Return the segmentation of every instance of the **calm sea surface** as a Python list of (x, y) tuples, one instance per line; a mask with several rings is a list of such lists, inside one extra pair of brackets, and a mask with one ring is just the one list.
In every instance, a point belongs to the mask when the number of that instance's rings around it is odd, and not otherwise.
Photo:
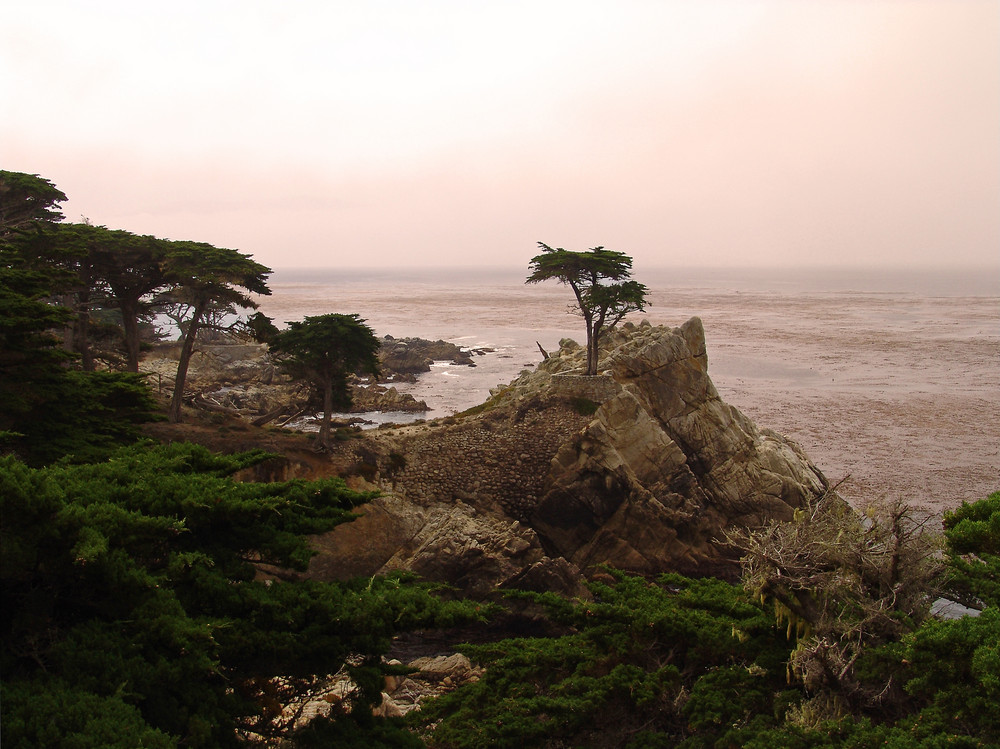
[[(816, 464), (833, 480), (850, 477), (845, 492), (853, 499), (899, 493), (911, 501), (937, 510), (978, 498), (1000, 488), (1000, 269), (915, 271), (658, 269), (635, 268), (634, 276), (649, 288), (649, 309), (631, 318), (674, 327), (698, 315), (706, 329), (710, 375), (724, 400), (746, 412), (760, 427), (772, 428), (799, 442)], [(439, 362), (415, 384), (398, 387), (430, 405), (430, 416), (444, 416), (484, 402), (493, 387), (506, 383), (541, 360), (538, 345), (553, 352), (563, 337), (584, 340), (583, 320), (568, 311), (572, 292), (555, 282), (525, 286), (526, 269), (439, 271), (397, 269), (392, 271), (279, 269), (271, 279), (272, 296), (260, 298), (261, 310), (279, 323), (332, 312), (360, 314), (379, 336), (439, 338), (468, 347), (494, 350), (477, 358), (475, 369)], [(385, 414), (379, 420), (401, 420)]]
[[(585, 337), (582, 320), (568, 311), (572, 296), (567, 288), (553, 281), (527, 286), (525, 269), (471, 269), (447, 271), (419, 269), (382, 270), (278, 269), (271, 279), (272, 296), (260, 298), (261, 310), (282, 327), (285, 322), (332, 312), (360, 314), (379, 336), (439, 338), (472, 348), (494, 348), (494, 353), (481, 357), (476, 369), (439, 364), (415, 386), (401, 387), (429, 404), (439, 416), (482, 403), (493, 386), (511, 381), (525, 367), (533, 366), (542, 358), (537, 345), (553, 351), (564, 336), (581, 342)], [(859, 325), (901, 334), (928, 335), (943, 327), (961, 334), (964, 324), (993, 337), (1000, 331), (1000, 270), (944, 271), (702, 269), (636, 270), (635, 277), (649, 287), (649, 309), (630, 318), (676, 327), (697, 314), (705, 323), (715, 384), (725, 386), (728, 377), (738, 375), (740, 362), (759, 359), (764, 340), (773, 345), (771, 332), (785, 333), (812, 329), (818, 341), (831, 326)], [(771, 366), (795, 367), (796, 351), (767, 351)]]

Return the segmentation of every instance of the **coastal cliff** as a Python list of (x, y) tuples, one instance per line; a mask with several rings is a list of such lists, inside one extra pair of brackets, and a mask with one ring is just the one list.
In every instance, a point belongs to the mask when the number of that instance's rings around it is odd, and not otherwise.
[(644, 574), (670, 570), (691, 574), (728, 574), (737, 568), (721, 539), (726, 529), (791, 517), (796, 507), (830, 489), (827, 480), (795, 443), (756, 425), (736, 408), (723, 402), (709, 377), (704, 328), (695, 317), (679, 328), (626, 324), (606, 337), (598, 376), (582, 377), (585, 351), (568, 339), (534, 371), (527, 371), (475, 410), (434, 422), (375, 432), (353, 445), (357, 472), (385, 494), (359, 510), (361, 518), (313, 540), (318, 551), (308, 574), (325, 580), (406, 569), (453, 585), (467, 594), (484, 595), (499, 587), (579, 591), (581, 575), (593, 574), (604, 563)]

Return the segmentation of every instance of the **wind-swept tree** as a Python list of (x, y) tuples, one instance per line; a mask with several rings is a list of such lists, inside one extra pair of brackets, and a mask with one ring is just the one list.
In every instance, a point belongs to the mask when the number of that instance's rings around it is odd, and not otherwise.
[(347, 378), (354, 373), (378, 374), (380, 342), (372, 331), (357, 314), (329, 314), (315, 317), (306, 317), (302, 322), (290, 322), (288, 328), (274, 336), (269, 345), (269, 350), (288, 372), (311, 382), (322, 395), (324, 415), (319, 435), (319, 443), (324, 446), (329, 444), (331, 417), (334, 407), (349, 408), (352, 403)]
[(63, 217), (57, 204), (66, 200), (67, 196), (48, 180), (36, 175), (0, 170), (0, 236), (29, 227), (36, 222), (59, 222)]
[(577, 302), (570, 309), (582, 316), (586, 324), (587, 340), (587, 375), (597, 375), (599, 337), (604, 330), (612, 328), (630, 312), (645, 310), (647, 287), (631, 279), (632, 258), (622, 253), (599, 246), (583, 252), (554, 248), (539, 242), (543, 252), (531, 259), (529, 266), (532, 272), (525, 283), (538, 283), (552, 278), (571, 287)]
[(168, 242), (164, 264), (166, 278), (174, 285), (173, 296), (179, 301), (186, 302), (190, 308), (190, 315), (185, 323), (173, 394), (168, 413), (169, 421), (180, 422), (182, 401), (187, 372), (199, 328), (204, 322), (206, 313), (214, 307), (230, 306), (255, 309), (257, 305), (247, 292), (264, 295), (271, 294), (266, 281), (272, 270), (252, 260), (250, 256), (231, 249), (215, 247), (207, 243), (188, 241)]
[(113, 304), (119, 309), (127, 355), (128, 371), (137, 372), (140, 358), (140, 322), (146, 309), (146, 303), (151, 296), (168, 285), (163, 266), (165, 259), (165, 242), (149, 235), (136, 235), (124, 230), (110, 230), (101, 226), (80, 225), (79, 231), (90, 236), (83, 240), (89, 242), (89, 259), (93, 266), (93, 272), (106, 284)]

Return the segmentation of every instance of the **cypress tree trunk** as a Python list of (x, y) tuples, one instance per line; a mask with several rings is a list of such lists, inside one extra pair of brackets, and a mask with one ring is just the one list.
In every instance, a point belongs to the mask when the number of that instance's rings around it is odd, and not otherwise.
[(181, 409), (186, 376), (191, 356), (192, 356), (197, 333), (206, 303), (200, 301), (195, 307), (192, 317), (185, 333), (177, 368), (174, 389), (168, 413), (168, 420), (172, 423), (178, 423), (181, 419)]
[(90, 294), (81, 291), (78, 298), (77, 315), (74, 322), (73, 340), (74, 348), (81, 354), (81, 366), (84, 371), (90, 372), (94, 371), (94, 361), (89, 339), (90, 311)]
[(323, 406), (324, 412), (319, 435), (319, 443), (325, 447), (329, 447), (329, 440), (331, 425), (333, 402), (333, 383), (331, 377), (324, 380), (324, 387)]
[(598, 341), (600, 330), (598, 326), (590, 324), (588, 320), (587, 341), (587, 365), (586, 376), (593, 376), (597, 374), (598, 366)]
[(127, 367), (129, 372), (138, 372), (139, 356), (138, 307), (138, 301), (122, 299), (119, 306), (122, 317), (122, 323), (127, 355)]

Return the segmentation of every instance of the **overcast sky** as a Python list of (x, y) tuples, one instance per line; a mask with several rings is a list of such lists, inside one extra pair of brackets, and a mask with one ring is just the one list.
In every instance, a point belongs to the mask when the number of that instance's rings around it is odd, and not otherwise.
[(34, 1), (7, 4), (0, 27), (0, 169), (41, 174), (67, 193), (66, 219), (239, 249), (270, 266), (526, 265), (540, 241), (574, 250), (602, 245), (634, 255), (637, 265), (1000, 264), (1000, 3), (995, 0), (605, 0), (278, 0)]

